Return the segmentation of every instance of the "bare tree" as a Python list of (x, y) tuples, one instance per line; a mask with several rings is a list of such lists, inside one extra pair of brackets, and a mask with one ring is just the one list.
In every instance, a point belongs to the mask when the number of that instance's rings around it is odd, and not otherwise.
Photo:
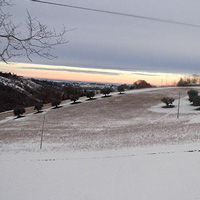
[(51, 50), (57, 45), (64, 44), (69, 42), (65, 40), (64, 36), (66, 32), (65, 26), (58, 34), (55, 30), (49, 30), (47, 25), (42, 24), (35, 18), (31, 17), (27, 10), (27, 18), (25, 22), (25, 30), (23, 26), (23, 32), (22, 29), (23, 24), (14, 24), (11, 18), (11, 13), (4, 12), (4, 8), (11, 6), (10, 1), (8, 0), (0, 0), (0, 60), (6, 63), (10, 59), (17, 56), (26, 56), (31, 62), (31, 56), (35, 54), (39, 56), (48, 59), (52, 59), (56, 57), (51, 54)]

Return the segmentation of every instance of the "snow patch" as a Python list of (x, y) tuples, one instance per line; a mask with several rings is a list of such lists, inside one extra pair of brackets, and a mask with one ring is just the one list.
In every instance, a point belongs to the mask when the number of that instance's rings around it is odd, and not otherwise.
[[(192, 106), (190, 102), (188, 101), (188, 97), (183, 97), (185, 98), (181, 98), (180, 103), (180, 113), (187, 114), (197, 114), (199, 113), (200, 115), (200, 111), (199, 111), (195, 109), (199, 107), (196, 107)], [(178, 100), (176, 99), (173, 104), (176, 106), (173, 108), (164, 108), (162, 107), (166, 105), (163, 103), (153, 106), (147, 110), (158, 113), (177, 113), (178, 107)]]

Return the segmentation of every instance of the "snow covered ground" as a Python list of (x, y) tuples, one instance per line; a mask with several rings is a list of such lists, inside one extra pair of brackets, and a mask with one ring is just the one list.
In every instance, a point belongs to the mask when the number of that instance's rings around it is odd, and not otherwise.
[[(187, 89), (172, 89), (140, 91), (123, 95), (115, 95), (109, 98), (96, 100), (71, 106), (67, 104), (56, 110), (46, 110), (43, 114), (37, 115), (32, 114), (18, 120), (8, 119), (0, 124), (0, 199), (5, 200), (56, 200), (125, 200), (200, 200), (200, 126), (200, 111), (196, 111), (194, 107), (190, 105), (186, 97)], [(169, 109), (163, 109), (159, 99), (164, 95), (171, 95), (176, 98), (181, 91), (180, 119), (176, 119), (177, 109), (177, 99), (175, 108)], [(42, 119), (46, 115), (43, 149), (39, 149)]]
[(190, 145), (162, 146), (149, 148), (135, 149), (128, 149), (112, 151), (92, 152), (85, 153), (81, 152), (71, 153), (43, 153), (11, 154), (5, 154), (0, 157), (0, 186), (1, 190), (0, 195), (0, 199), (7, 200), (42, 200), (44, 199), (53, 200), (57, 199), (62, 200), (103, 200), (131, 200), (135, 199), (146, 200), (196, 200), (200, 199), (200, 170), (199, 166), (200, 162), (200, 144), (194, 144)]

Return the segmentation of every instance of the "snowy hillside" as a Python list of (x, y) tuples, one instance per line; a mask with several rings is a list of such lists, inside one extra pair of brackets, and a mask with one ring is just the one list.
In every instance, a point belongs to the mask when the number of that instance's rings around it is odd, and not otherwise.
[(28, 92), (24, 89), (28, 87), (30, 89), (36, 89), (42, 86), (40, 85), (39, 85), (34, 82), (30, 79), (26, 79), (22, 78), (17, 79), (7, 78), (0, 76), (0, 83), (1, 83), (6, 86), (8, 86), (14, 89), (18, 90), (22, 92)]
[[(200, 158), (200, 129), (199, 125), (200, 113), (191, 105), (186, 97), (188, 88), (155, 88), (151, 89), (130, 91), (123, 95), (114, 94), (108, 98), (97, 97), (95, 101), (87, 101), (83, 98), (77, 106), (66, 103), (59, 109), (47, 109), (41, 114), (30, 114), (25, 117), (16, 120), (9, 118), (0, 124), (0, 172), (0, 189), (0, 199), (31, 200), (55, 199), (64, 200), (103, 200), (134, 200), (196, 200), (200, 199), (199, 172)], [(174, 108), (168, 109), (163, 108), (160, 100), (163, 95), (171, 96), (176, 99)], [(180, 92), (181, 100), (180, 115), (177, 120), (177, 99)], [(43, 146), (40, 150), (42, 128), (43, 126)]]
[(23, 106), (32, 106), (37, 102), (39, 102), (44, 101), (49, 102), (52, 100), (47, 94), (45, 98), (44, 96), (45, 92), (50, 94), (54, 91), (59, 90), (60, 87), (61, 89), (61, 85), (57, 84), (55, 88), (51, 82), (45, 81), (41, 81), (34, 79), (29, 79), (18, 76), (14, 74), (0, 72), (0, 97), (1, 95), (0, 102), (0, 112), (14, 109), (15, 107), (20, 105)]

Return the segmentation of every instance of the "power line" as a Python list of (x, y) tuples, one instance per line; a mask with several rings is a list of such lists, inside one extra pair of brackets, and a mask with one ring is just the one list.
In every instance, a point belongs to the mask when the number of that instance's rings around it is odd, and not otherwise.
[(167, 23), (181, 25), (187, 26), (196, 27), (200, 28), (200, 25), (198, 25), (187, 23), (175, 21), (162, 19), (158, 18), (155, 18), (143, 16), (130, 14), (117, 12), (104, 10), (97, 9), (84, 7), (71, 5), (58, 3), (53, 2), (49, 2), (40, 0), (29, 0), (31, 1), (39, 3), (47, 4), (52, 5), (66, 7), (76, 9), (78, 9), (90, 11), (104, 13), (110, 14), (123, 16), (137, 18), (145, 20), (157, 21), (163, 23)]

